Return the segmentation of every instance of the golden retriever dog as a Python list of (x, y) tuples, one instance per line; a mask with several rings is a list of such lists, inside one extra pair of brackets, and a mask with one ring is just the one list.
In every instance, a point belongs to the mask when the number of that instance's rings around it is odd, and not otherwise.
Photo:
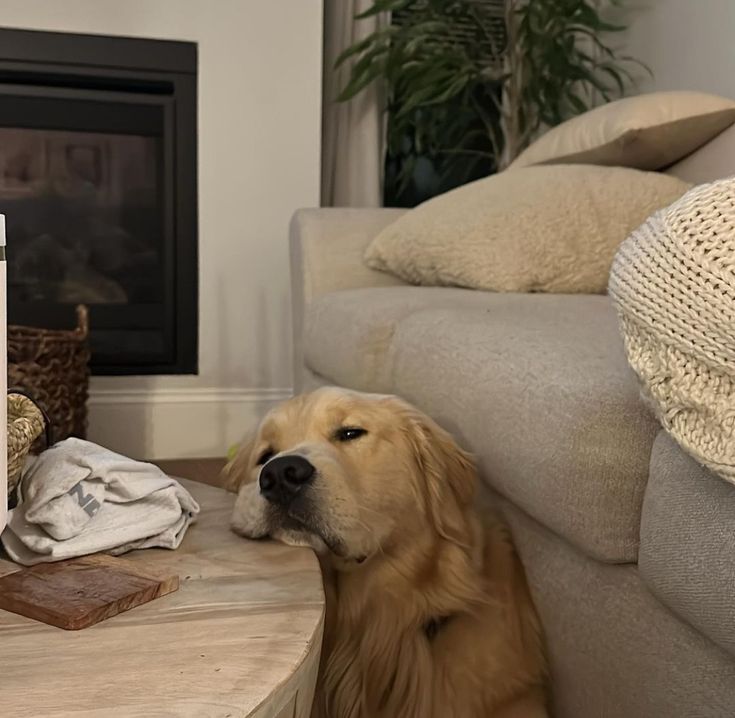
[(545, 716), (545, 667), (540, 626), (508, 530), (495, 514), (480, 519), (474, 504), (477, 478), (472, 460), (437, 423), (396, 397), (326, 388), (290, 400), (267, 414), (254, 438), (245, 442), (226, 469), (227, 480), (238, 493), (232, 521), (233, 530), (250, 539), (272, 537), (290, 544), (311, 546), (319, 554), (324, 574), (327, 605), (324, 642), (313, 715), (323, 718), (540, 718)]

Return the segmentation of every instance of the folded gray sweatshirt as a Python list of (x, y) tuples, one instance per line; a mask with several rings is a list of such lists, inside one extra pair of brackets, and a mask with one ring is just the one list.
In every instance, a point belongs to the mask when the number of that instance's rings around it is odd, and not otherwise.
[(199, 511), (199, 506), (184, 488), (154, 465), (130, 459), (83, 440), (71, 438), (57, 444), (30, 461), (24, 469), (18, 492), (18, 506), (8, 513), (8, 524), (0, 538), (7, 552), (13, 560), (24, 565), (60, 560), (97, 552), (106, 552), (116, 555), (135, 549), (155, 547), (177, 548), (190, 524)]

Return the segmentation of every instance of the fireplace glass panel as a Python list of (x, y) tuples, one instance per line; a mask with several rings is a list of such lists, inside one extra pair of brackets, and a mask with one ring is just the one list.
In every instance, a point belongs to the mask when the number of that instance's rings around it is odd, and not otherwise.
[(162, 303), (162, 232), (160, 202), (160, 139), (147, 136), (0, 127), (0, 211), (8, 216), (11, 237), (8, 287), (14, 301), (65, 304), (158, 304)]

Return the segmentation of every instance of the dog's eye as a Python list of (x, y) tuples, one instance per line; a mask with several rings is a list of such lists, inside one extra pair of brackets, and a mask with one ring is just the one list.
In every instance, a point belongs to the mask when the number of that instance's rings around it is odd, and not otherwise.
[(267, 449), (261, 454), (256, 463), (257, 466), (263, 465), (269, 461), (270, 459), (274, 457), (275, 453), (271, 448)]
[(337, 441), (344, 442), (352, 441), (359, 438), (367, 433), (367, 430), (357, 427), (342, 427), (336, 432), (335, 437)]

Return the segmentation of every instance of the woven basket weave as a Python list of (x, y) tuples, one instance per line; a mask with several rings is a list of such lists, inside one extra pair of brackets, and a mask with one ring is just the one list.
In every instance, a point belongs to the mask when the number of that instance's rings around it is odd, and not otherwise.
[(87, 425), (87, 406), (90, 352), (88, 342), (89, 325), (87, 308), (80, 305), (77, 310), (78, 327), (73, 330), (54, 330), (12, 325), (7, 328), (8, 338), (8, 385), (19, 388), (32, 397), (45, 412), (50, 421), (53, 441), (60, 441), (71, 436), (85, 438)]
[(42, 410), (36, 405), (32, 399), (20, 393), (16, 393), (11, 390), (8, 394), (7, 401), (7, 461), (8, 493), (14, 489), (20, 476), (25, 461), (34, 443), (49, 429), (48, 424)]

